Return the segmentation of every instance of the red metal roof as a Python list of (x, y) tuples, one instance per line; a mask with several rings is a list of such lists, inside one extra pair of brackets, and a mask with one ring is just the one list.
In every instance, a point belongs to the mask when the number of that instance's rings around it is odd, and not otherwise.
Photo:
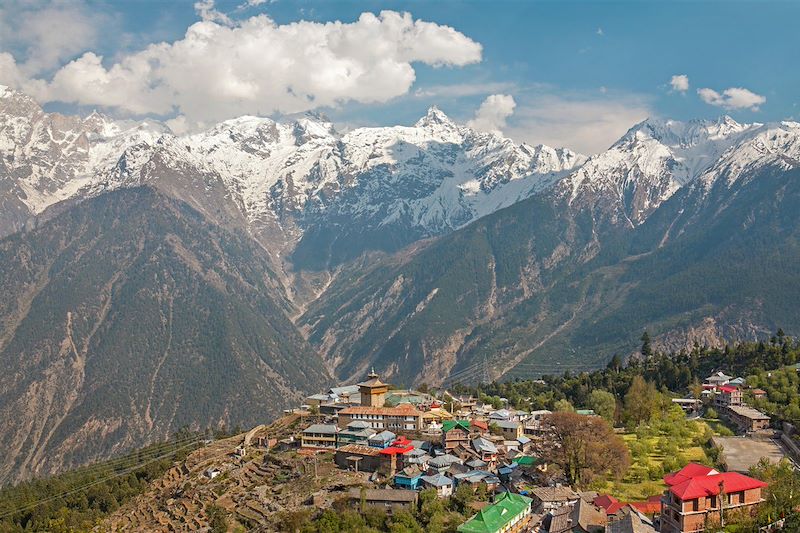
[(386, 455), (401, 455), (409, 452), (414, 449), (412, 445), (408, 445), (403, 447), (393, 446), (388, 447), (384, 449), (381, 449), (379, 453)]
[(719, 387), (719, 390), (726, 393), (732, 393), (738, 390), (738, 388), (734, 386), (730, 386), (727, 385)]
[(396, 440), (390, 445), (397, 447), (405, 447), (411, 444), (411, 442), (407, 437), (400, 435), (402, 436), (397, 437)]
[(471, 420), (470, 423), (471, 426), (486, 431), (488, 431), (488, 423), (484, 421), (476, 420)]
[(726, 493), (730, 493), (767, 487), (767, 484), (759, 480), (734, 472), (727, 472), (722, 474), (710, 475), (702, 475), (695, 477), (676, 485), (670, 486), (670, 491), (677, 497), (682, 500), (689, 500), (701, 497), (716, 495), (720, 494), (720, 485), (722, 485)]
[(593, 500), (593, 504), (604, 509), (608, 515), (614, 515), (621, 509), (627, 505), (632, 506), (643, 513), (651, 515), (659, 512), (661, 504), (660, 502), (661, 496), (659, 495), (651, 496), (647, 501), (641, 502), (631, 502), (627, 503), (621, 502), (616, 498), (610, 495), (600, 495)]
[(660, 512), (661, 509), (660, 496), (656, 496), (654, 497), (648, 498), (648, 500), (644, 502), (631, 502), (629, 505), (633, 507), (642, 513), (646, 515), (652, 515)]
[(667, 475), (663, 478), (666, 484), (670, 486), (677, 485), (698, 476), (706, 476), (719, 473), (711, 467), (695, 463), (690, 463), (677, 472)]

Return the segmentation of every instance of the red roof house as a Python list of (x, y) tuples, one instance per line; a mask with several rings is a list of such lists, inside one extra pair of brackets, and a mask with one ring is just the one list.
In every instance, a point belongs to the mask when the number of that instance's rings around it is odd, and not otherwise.
[(679, 471), (664, 477), (664, 481), (669, 486), (662, 499), (661, 518), (662, 524), (661, 533), (682, 533), (702, 529), (707, 521), (716, 522), (720, 521), (720, 513), (735, 511), (755, 512), (758, 505), (763, 502), (762, 490), (769, 485), (761, 481), (735, 472), (720, 473), (712, 468), (697, 464), (690, 464)]

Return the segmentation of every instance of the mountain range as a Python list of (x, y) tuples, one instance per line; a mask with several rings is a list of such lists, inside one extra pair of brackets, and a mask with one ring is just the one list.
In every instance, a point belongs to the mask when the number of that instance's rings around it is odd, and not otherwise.
[(729, 117), (685, 122), (651, 119), (635, 125), (607, 150), (587, 157), (564, 148), (528, 145), (459, 124), (434, 107), (412, 126), (361, 128), (341, 133), (323, 116), (307, 115), (279, 120), (241, 116), (196, 133), (176, 135), (158, 121), (122, 121), (94, 113), (84, 118), (47, 113), (25, 94), (0, 87), (0, 291), (0, 356), (7, 371), (0, 379), (0, 418), (10, 429), (0, 439), (11, 452), (0, 463), (0, 483), (52, 472), (163, 438), (179, 428), (256, 423), (331, 383), (358, 379), (372, 366), (395, 384), (441, 384), (583, 370), (603, 365), (613, 354), (632, 355), (645, 329), (663, 349), (768, 335), (780, 326), (790, 333), (800, 329), (798, 232), (800, 228), (800, 123), (740, 124)]

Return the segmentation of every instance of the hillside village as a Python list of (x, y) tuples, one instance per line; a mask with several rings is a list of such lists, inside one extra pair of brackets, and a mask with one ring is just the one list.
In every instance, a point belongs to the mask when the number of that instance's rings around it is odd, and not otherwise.
[[(150, 494), (140, 497), (111, 516), (104, 525), (114, 531), (175, 530), (207, 530), (210, 509), (222, 509), (248, 528), (264, 531), (305, 531), (303, 524), (314, 518), (313, 511), (350, 509), (367, 517), (374, 512), (396, 517), (430, 504), (429, 498), (465, 502), (463, 516), (452, 529), (466, 533), (534, 532), (539, 533), (679, 533), (711, 530), (719, 524), (754, 515), (765, 501), (768, 484), (747, 474), (764, 456), (775, 463), (785, 458), (794, 462), (800, 455), (788, 434), (770, 429), (770, 418), (742, 402), (742, 391), (758, 395), (763, 391), (748, 389), (744, 380), (718, 372), (705, 379), (700, 398), (673, 398), (691, 419), (703, 410), (715, 409), (741, 431), (738, 437), (714, 436), (720, 449), (718, 465), (690, 463), (662, 477), (663, 491), (635, 500), (625, 500), (612, 493), (572, 488), (560, 466), (548, 459), (559, 444), (551, 410), (527, 411), (506, 407), (497, 408), (468, 396), (395, 389), (372, 371), (363, 382), (333, 388), (310, 397), (270, 427), (260, 426), (241, 436), (215, 442), (194, 453)], [(591, 409), (580, 409), (570, 415), (588, 421), (600, 418)]]

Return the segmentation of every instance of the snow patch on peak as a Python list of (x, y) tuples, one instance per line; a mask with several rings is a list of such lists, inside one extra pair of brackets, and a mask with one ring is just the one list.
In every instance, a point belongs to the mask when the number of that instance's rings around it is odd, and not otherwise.
[(784, 121), (777, 123), (771, 123), (760, 125), (748, 135), (740, 139), (738, 143), (729, 148), (698, 180), (701, 186), (707, 191), (722, 179), (728, 188), (746, 173), (753, 175), (755, 170), (769, 166), (786, 169), (800, 168), (800, 123), (791, 121)]

